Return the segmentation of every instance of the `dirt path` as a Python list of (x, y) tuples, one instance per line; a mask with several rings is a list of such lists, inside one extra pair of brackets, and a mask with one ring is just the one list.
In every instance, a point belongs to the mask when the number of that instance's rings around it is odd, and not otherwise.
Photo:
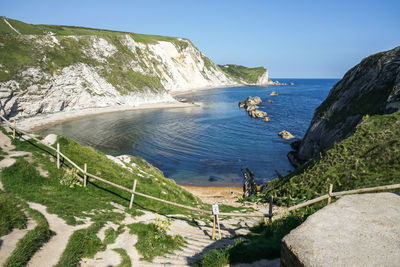
[(17, 30), (10, 24), (6, 18), (3, 18), (4, 22), (14, 31), (18, 34), (21, 35), (21, 33)]
[(75, 231), (80, 229), (87, 228), (90, 224), (90, 222), (86, 222), (85, 224), (74, 226), (67, 225), (64, 220), (63, 220), (54, 214), (50, 214), (46, 211), (46, 207), (40, 204), (34, 203), (28, 203), (30, 208), (34, 209), (38, 211), (44, 215), (49, 224), (50, 230), (56, 234), (51, 237), (49, 241), (43, 245), (43, 246), (39, 251), (35, 253), (31, 260), (29, 262), (27, 266), (35, 267), (48, 266), (53, 266), (57, 263), (65, 248), (69, 240), (70, 235)]
[[(135, 247), (137, 240), (137, 236), (129, 233), (129, 229), (125, 226), (125, 231), (117, 237), (116, 241), (112, 244), (108, 245), (106, 250), (99, 252), (91, 259), (82, 259), (81, 266), (85, 267), (104, 266), (102, 267), (113, 266), (117, 266), (122, 260), (119, 254), (112, 249), (121, 248), (127, 252), (133, 266), (162, 266), (166, 265), (171, 266), (189, 266), (199, 259), (203, 254), (211, 249), (225, 247), (234, 243), (236, 239), (232, 238), (237, 234), (245, 234), (249, 232), (248, 227), (258, 223), (257, 219), (244, 220), (240, 218), (235, 218), (227, 220), (221, 220), (221, 230), (222, 240), (215, 241), (211, 240), (212, 226), (201, 221), (197, 221), (197, 226), (187, 223), (186, 221), (174, 218), (171, 227), (169, 234), (182, 236), (188, 243), (180, 250), (174, 251), (174, 253), (168, 254), (161, 257), (157, 257), (151, 262), (140, 261), (141, 256)], [(127, 225), (138, 222), (149, 223), (153, 223), (157, 217), (167, 221), (168, 216), (163, 216), (147, 211), (143, 211), (144, 215), (135, 217), (125, 213), (125, 218), (120, 224)], [(115, 230), (118, 226), (109, 224), (99, 231), (98, 236), (102, 240), (104, 237), (104, 232), (106, 228), (113, 227)], [(124, 207), (114, 206), (117, 207), (112, 211), (124, 213)]]
[(37, 225), (35, 221), (28, 219), (27, 224), (27, 228), (25, 229), (15, 229), (10, 233), (0, 238), (0, 266), (4, 266), (3, 265), (7, 259), (15, 249), (18, 242), (21, 238), (25, 236), (26, 233), (33, 229)]

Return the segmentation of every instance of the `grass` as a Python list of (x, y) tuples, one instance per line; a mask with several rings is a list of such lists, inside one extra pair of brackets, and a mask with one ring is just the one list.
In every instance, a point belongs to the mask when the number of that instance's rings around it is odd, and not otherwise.
[(178, 235), (176, 236), (171, 236), (167, 234), (165, 230), (161, 230), (157, 228), (155, 224), (136, 223), (128, 225), (131, 234), (135, 234), (138, 236), (138, 240), (135, 246), (142, 256), (144, 260), (148, 261), (152, 261), (156, 256), (161, 256), (179, 249), (184, 245), (184, 241), (182, 237)]
[(272, 223), (262, 224), (250, 230), (253, 232), (245, 236), (244, 235), (244, 240), (238, 241), (234, 244), (224, 249), (214, 249), (203, 255), (202, 259), (194, 264), (195, 267), (204, 267), (208, 266), (221, 267), (228, 264), (243, 263), (249, 263), (263, 259), (272, 259), (280, 257), (280, 253), (282, 238), (299, 225), (306, 220), (306, 218), (322, 207), (324, 204), (319, 204), (311, 207), (307, 207), (290, 214), (283, 218), (275, 220)]
[(58, 267), (69, 266), (80, 266), (80, 261), (83, 257), (87, 257), (92, 258), (96, 253), (96, 252), (104, 248), (104, 246), (100, 239), (96, 235), (99, 230), (104, 226), (104, 222), (96, 222), (86, 229), (77, 230), (71, 235), (68, 243), (66, 248), (60, 258), (56, 266)]
[(132, 265), (130, 258), (125, 250), (121, 248), (114, 248), (116, 249), (112, 249), (121, 255), (122, 261), (117, 267), (131, 267)]
[[(89, 217), (93, 218), (105, 216), (105, 210), (114, 209), (109, 203), (114, 202), (127, 207), (131, 194), (90, 179), (89, 184), (86, 188), (77, 186), (72, 188), (61, 185), (59, 180), (65, 173), (65, 167), (60, 170), (56, 168), (55, 163), (50, 160), (51, 156), (46, 153), (42, 145), (16, 139), (13, 142), (17, 150), (31, 151), (36, 162), (30, 163), (22, 158), (17, 159), (14, 165), (3, 170), (1, 178), (6, 190), (27, 200), (43, 204), (48, 207), (48, 212), (57, 214), (69, 224), (74, 225), (81, 223), (75, 218), (84, 218)], [(104, 154), (89, 147), (82, 146), (70, 139), (61, 137), (58, 140), (62, 151), (81, 167), (86, 162), (89, 172), (130, 188), (134, 179), (138, 180), (137, 191), (145, 193), (160, 198), (191, 206), (197, 206), (208, 208), (197, 198), (170, 180), (164, 177), (161, 171), (149, 164), (141, 158), (130, 157), (137, 166), (132, 173), (109, 160)], [(137, 196), (134, 202), (134, 209), (128, 212), (135, 215), (141, 214), (136, 209), (145, 209), (164, 214), (191, 214), (186, 210), (160, 203)], [(42, 177), (35, 168), (39, 165), (50, 174), (48, 178)], [(139, 177), (140, 170), (148, 173), (147, 177)], [(108, 213), (111, 219), (115, 217), (118, 222), (118, 216), (112, 213)], [(29, 183), (29, 187), (23, 186)], [(90, 212), (94, 213), (88, 216)]]
[(0, 237), (9, 233), (15, 228), (22, 229), (26, 228), (26, 224), (27, 220), (23, 212), (19, 206), (15, 202), (10, 199), (9, 195), (1, 191), (0, 192)]
[(350, 137), (340, 142), (316, 159), (310, 161), (289, 175), (279, 180), (274, 180), (269, 183), (263, 193), (262, 199), (266, 200), (272, 195), (277, 204), (284, 205), (291, 205), (296, 204), (305, 200), (314, 198), (327, 193), (329, 184), (333, 184), (334, 191), (341, 191), (367, 187), (400, 183), (400, 112), (387, 115), (377, 115), (370, 117), (364, 117), (363, 121), (357, 128), (356, 132)]
[(39, 212), (30, 208), (25, 202), (13, 196), (11, 196), (14, 202), (21, 206), (27, 212), (29, 217), (36, 221), (37, 224), (35, 228), (31, 230), (21, 238), (18, 242), (16, 247), (12, 253), (6, 261), (4, 265), (6, 267), (25, 266), (29, 261), (36, 251), (38, 251), (41, 246), (50, 238), (51, 234), (48, 223), (44, 216)]
[(122, 225), (120, 225), (117, 230), (115, 230), (111, 227), (106, 230), (105, 232), (104, 245), (106, 245), (114, 243), (117, 238), (124, 230), (124, 226)]
[(249, 68), (243, 66), (237, 65), (233, 65), (227, 64), (229, 65), (219, 65), (219, 66), (223, 72), (224, 71), (229, 76), (233, 77), (236, 81), (240, 82), (244, 82), (250, 84), (255, 84), (258, 80), (266, 71), (267, 70), (263, 67)]

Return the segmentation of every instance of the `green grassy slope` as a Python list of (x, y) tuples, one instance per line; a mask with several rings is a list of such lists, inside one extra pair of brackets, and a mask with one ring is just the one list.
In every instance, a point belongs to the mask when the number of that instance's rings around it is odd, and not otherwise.
[[(86, 188), (78, 186), (72, 188), (61, 184), (60, 180), (67, 181), (75, 174), (70, 172), (65, 168), (57, 169), (52, 156), (48, 154), (42, 145), (29, 141), (31, 143), (16, 140), (12, 143), (20, 150), (32, 152), (35, 160), (31, 163), (22, 158), (18, 158), (15, 164), (3, 170), (0, 176), (6, 191), (14, 194), (28, 201), (40, 203), (48, 207), (49, 212), (55, 213), (72, 225), (81, 223), (76, 218), (90, 217), (95, 221), (107, 216), (111, 218), (120, 219), (117, 214), (104, 212), (113, 208), (110, 202), (118, 203), (126, 207), (129, 203), (130, 194), (99, 182), (92, 180)], [(161, 172), (140, 158), (132, 157), (133, 162), (138, 166), (133, 169), (133, 173), (113, 162), (103, 154), (89, 147), (82, 146), (70, 139), (59, 137), (61, 151), (67, 155), (80, 166), (87, 164), (89, 172), (131, 189), (134, 179), (138, 179), (137, 191), (160, 198), (191, 206), (203, 206), (200, 200), (176, 184), (172, 180), (165, 178)], [(187, 214), (186, 210), (173, 207), (140, 197), (136, 197), (133, 211), (138, 208), (155, 211), (163, 214), (178, 213)], [(41, 176), (37, 169), (37, 165), (49, 173), (48, 177)], [(140, 172), (139, 167), (145, 174)], [(92, 211), (92, 215), (87, 214)]]
[(228, 65), (219, 65), (222, 71), (223, 71), (228, 75), (232, 77), (237, 81), (240, 82), (240, 81), (244, 81), (249, 84), (253, 84), (256, 83), (259, 78), (266, 70), (264, 67), (248, 68), (243, 66), (227, 64)]
[(20, 207), (19, 207), (9, 198), (8, 194), (4, 193), (5, 192), (0, 191), (0, 215), (1, 213), (0, 220), (0, 237), (7, 234), (13, 230), (13, 228), (20, 228), (18, 229), (26, 228), (26, 218), (23, 212)]
[(310, 161), (289, 175), (279, 180), (277, 179), (269, 183), (263, 193), (263, 197), (267, 200), (271, 194), (278, 204), (292, 205), (327, 193), (329, 184), (333, 184), (334, 191), (339, 191), (390, 184), (400, 183), (400, 112), (388, 115), (377, 115), (370, 117), (364, 117), (363, 122), (358, 126), (354, 135), (340, 142), (316, 159)]

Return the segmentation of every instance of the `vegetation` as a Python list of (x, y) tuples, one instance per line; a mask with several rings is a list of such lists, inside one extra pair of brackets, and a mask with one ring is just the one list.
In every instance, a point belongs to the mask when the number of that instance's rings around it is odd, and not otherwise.
[(284, 205), (292, 205), (327, 193), (329, 184), (333, 184), (334, 191), (339, 191), (390, 184), (400, 183), (400, 112), (387, 115), (364, 116), (362, 123), (358, 126), (354, 135), (340, 142), (316, 159), (310, 161), (289, 175), (279, 180), (277, 179), (270, 182), (263, 193), (262, 199), (267, 199), (272, 195), (277, 204)]
[(210, 266), (221, 267), (228, 264), (241, 263), (250, 263), (262, 259), (272, 259), (280, 257), (281, 242), (283, 237), (306, 220), (306, 218), (323, 206), (320, 204), (301, 209), (283, 218), (275, 220), (272, 223), (262, 224), (252, 229), (250, 234), (243, 236), (243, 239), (224, 249), (214, 249), (204, 255), (202, 259), (195, 264), (196, 267), (201, 267)]
[(222, 71), (223, 71), (227, 74), (232, 77), (237, 81), (240, 82), (244, 82), (250, 84), (255, 84), (258, 80), (266, 71), (267, 70), (263, 67), (249, 68), (243, 66), (237, 65), (233, 65), (227, 64), (229, 65), (219, 65)]
[(17, 228), (21, 229), (26, 228), (26, 224), (27, 220), (23, 212), (9, 197), (9, 195), (1, 191), (0, 192), (0, 237), (7, 234), (12, 231), (13, 228)]
[(96, 235), (99, 230), (104, 226), (104, 222), (96, 222), (86, 229), (77, 230), (71, 235), (67, 246), (62, 255), (56, 267), (71, 266), (80, 266), (80, 260), (84, 257), (93, 257), (97, 251), (101, 250), (104, 246), (101, 241)]
[(168, 253), (171, 253), (175, 250), (180, 249), (180, 247), (184, 245), (184, 241), (182, 237), (178, 235), (176, 236), (171, 236), (167, 234), (167, 229), (164, 228), (152, 223), (148, 224), (142, 223), (135, 223), (128, 226), (131, 234), (135, 234), (138, 236), (138, 240), (135, 246), (140, 253), (145, 261), (152, 261), (154, 257), (164, 255)]
[(122, 262), (116, 267), (130, 267), (132, 266), (130, 258), (125, 250), (121, 248), (115, 248), (117, 249), (112, 249), (121, 255), (122, 259)]
[(24, 237), (19, 240), (15, 249), (6, 261), (4, 267), (25, 266), (34, 254), (51, 236), (51, 232), (48, 225), (47, 221), (43, 215), (39, 212), (30, 208), (25, 202), (8, 194), (8, 197), (12, 199), (13, 202), (19, 205), (27, 212), (29, 217), (36, 221), (37, 224), (35, 228), (29, 231)]

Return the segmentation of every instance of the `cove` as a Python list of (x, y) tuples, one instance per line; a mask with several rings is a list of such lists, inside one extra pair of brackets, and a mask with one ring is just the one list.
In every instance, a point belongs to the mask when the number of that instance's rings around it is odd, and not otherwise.
[[(142, 157), (164, 172), (165, 176), (173, 179), (180, 185), (223, 186), (242, 185), (241, 168), (248, 168), (254, 172), (258, 183), (264, 183), (276, 177), (276, 171), (283, 175), (294, 170), (285, 155), (291, 150), (289, 141), (283, 140), (276, 134), (280, 131), (287, 130), (297, 137), (302, 138), (308, 127), (315, 109), (326, 97), (337, 79), (278, 79), (283, 82), (294, 82), (294, 86), (271, 86), (267, 87), (251, 86), (220, 88), (203, 90), (182, 94), (177, 96), (199, 104), (199, 107), (143, 110), (139, 110), (101, 114), (65, 122), (40, 131), (42, 135), (53, 133), (69, 137), (84, 145), (91, 146), (109, 155), (131, 154)], [(272, 118), (270, 122), (250, 118), (244, 110), (238, 108), (238, 102), (249, 96), (260, 96), (264, 102), (258, 106)], [(277, 91), (279, 96), (268, 96), (273, 91)], [(265, 102), (269, 99), (273, 100), (270, 105)]]

